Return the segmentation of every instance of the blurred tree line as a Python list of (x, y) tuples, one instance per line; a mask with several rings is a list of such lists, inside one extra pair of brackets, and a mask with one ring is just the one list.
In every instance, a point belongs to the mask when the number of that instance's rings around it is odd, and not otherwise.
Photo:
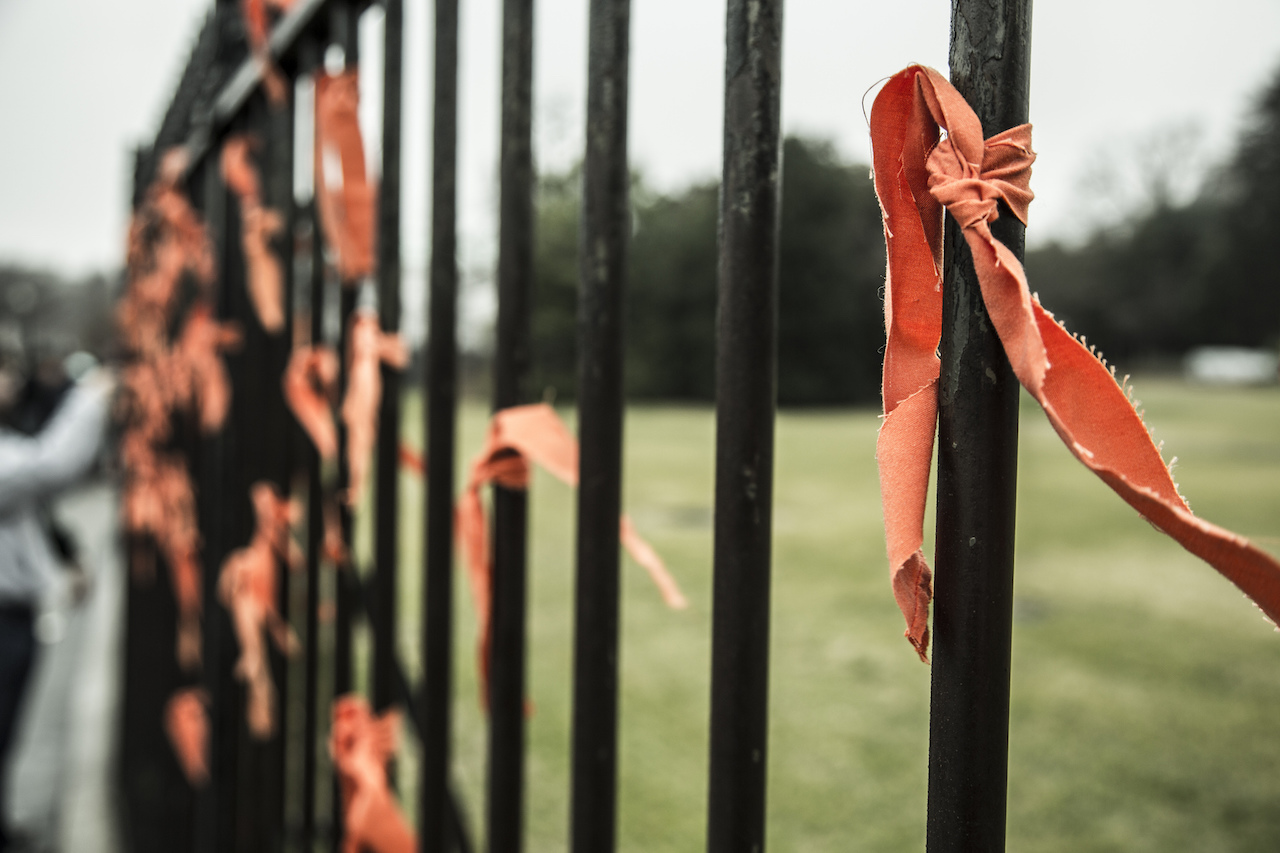
[[(785, 140), (780, 244), (779, 395), (783, 405), (833, 405), (875, 401), (879, 393), (880, 352), (884, 342), (882, 307), (884, 252), (880, 211), (866, 167), (843, 163), (829, 144), (790, 137)], [(700, 184), (673, 195), (655, 195), (636, 177), (632, 187), (633, 224), (627, 297), (626, 388), (631, 399), (708, 400), (714, 399), (718, 189), (715, 183)], [(558, 398), (572, 397), (576, 384), (576, 324), (579, 173), (544, 176), (539, 187), (535, 257), (534, 388), (552, 389)]]
[(1165, 359), (1204, 344), (1275, 348), (1280, 342), (1280, 185), (1280, 78), (1278, 74), (1263, 92), (1229, 159), (1211, 174), (1193, 200), (1178, 205), (1157, 184), (1146, 207), (1116, 227), (1097, 231), (1079, 247), (1051, 245), (1028, 254), (1026, 267), (1032, 288), (1071, 330), (1085, 335), (1112, 359)]
[[(1216, 169), (1191, 201), (1179, 203), (1156, 186), (1147, 205), (1119, 224), (1098, 230), (1078, 245), (1052, 244), (1029, 252), (1026, 264), (1032, 288), (1071, 330), (1084, 335), (1113, 361), (1163, 361), (1201, 345), (1274, 346), (1280, 343), (1280, 141), (1280, 75), (1266, 89), (1227, 163)], [(866, 165), (844, 163), (828, 143), (790, 137), (784, 143), (780, 252), (779, 397), (782, 405), (836, 405), (874, 403), (878, 398), (883, 329), (884, 252), (881, 217)], [(718, 186), (708, 182), (671, 195), (655, 195), (638, 176), (631, 187), (634, 216), (627, 301), (626, 386), (631, 399), (713, 400)], [(534, 386), (570, 398), (576, 386), (576, 312), (579, 173), (546, 175), (540, 185), (535, 259)]]
[(118, 287), (117, 279), (96, 273), (73, 279), (50, 271), (15, 264), (0, 263), (0, 350), (7, 356), (20, 358), (29, 368), (46, 359), (59, 359), (76, 350), (85, 350), (101, 358), (113, 354), (115, 345), (114, 302)]

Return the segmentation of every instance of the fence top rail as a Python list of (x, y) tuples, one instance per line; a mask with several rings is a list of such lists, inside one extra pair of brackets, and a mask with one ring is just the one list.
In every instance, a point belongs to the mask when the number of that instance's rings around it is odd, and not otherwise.
[[(245, 58), (213, 97), (211, 108), (203, 118), (195, 122), (185, 144), (188, 155), (188, 173), (210, 152), (214, 141), (243, 109), (255, 90), (262, 84), (267, 70), (260, 57), (251, 54)], [(267, 47), (271, 62), (278, 64), (295, 52), (299, 44), (315, 27), (321, 13), (334, 4), (341, 3), (363, 9), (375, 4), (376, 0), (297, 0), (270, 31)]]

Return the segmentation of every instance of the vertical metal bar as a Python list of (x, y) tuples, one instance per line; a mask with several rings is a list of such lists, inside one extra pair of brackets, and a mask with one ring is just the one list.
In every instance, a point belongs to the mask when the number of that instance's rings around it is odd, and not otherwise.
[(725, 114), (717, 334), (717, 441), (710, 767), (707, 850), (717, 853), (764, 850), (765, 830), (773, 440), (776, 399), (776, 347), (781, 150), (780, 137), (781, 45), (783, 0), (729, 0), (727, 20)]
[[(319, 642), (320, 566), (324, 519), (321, 461), (317, 449), (308, 442), (306, 453), (308, 496), (305, 615), (303, 752), (302, 761), (302, 840), (308, 851), (314, 843), (316, 826), (317, 762), (319, 715)], [(311, 344), (318, 345), (323, 341), (323, 314), (325, 281), (323, 243), (317, 203), (313, 196), (309, 211), (311, 230), (310, 305)]]
[[(217, 571), (229, 550), (229, 521), (225, 507), (228, 500), (230, 437), (224, 433), (207, 438), (201, 451), (201, 491), (199, 495), (202, 539), (202, 599), (205, 603), (202, 618), (202, 675), (209, 702), (209, 781), (201, 792), (196, 820), (196, 850), (205, 853), (225, 849), (230, 843), (229, 832), (234, 812), (230, 794), (234, 785), (234, 756), (223, 747), (224, 719), (230, 714), (234, 696), (224, 649), (224, 638), (230, 626), (223, 609), (213, 604), (217, 599)], [(198, 171), (203, 183), (204, 216), (221, 270), (225, 253), (222, 249), (226, 242), (225, 213), (228, 201), (216, 168), (207, 158)]]
[(444, 853), (449, 846), (449, 780), (452, 690), (453, 618), (453, 525), (457, 392), (456, 330), (458, 277), (456, 256), (458, 0), (435, 0), (430, 297), (427, 369), (424, 386), (426, 457), (430, 461), (426, 483), (424, 571), (421, 638), (421, 656), (423, 664), (424, 704), (419, 810), (419, 843), (424, 853)]
[[(930, 740), (927, 849), (933, 853), (1004, 850), (1005, 842), (1016, 469), (1019, 386), (986, 313), (965, 240), (952, 219), (946, 222), (941, 382), (939, 388), (939, 461)], [(1028, 112), (1031, 0), (1006, 0), (996, 3), (955, 0), (952, 8), (951, 81), (980, 116), (985, 137), (1026, 121)], [(1025, 229), (1006, 209), (992, 227), (993, 234), (1022, 258)]]
[[(345, 591), (346, 585), (338, 582), (335, 593), (334, 696), (341, 696), (353, 688), (352, 641), (354, 603)], [(345, 399), (349, 378), (349, 354), (350, 322), (356, 308), (359, 282), (342, 280), (339, 301), (340, 330), (338, 343), (340, 362), (338, 389), (340, 399)], [(350, 2), (339, 2), (332, 5), (332, 39), (343, 48), (346, 68), (358, 68), (358, 31), (359, 9)], [(351, 544), (353, 528), (353, 508), (346, 504), (345, 495), (350, 485), (347, 443), (347, 431), (344, 421), (338, 420), (338, 475), (339, 511), (344, 542)], [(341, 811), (335, 787), (335, 825)], [(334, 844), (338, 843), (340, 833), (335, 833)], [(345, 570), (356, 571), (354, 565)]]
[[(341, 582), (335, 587), (334, 697), (350, 692), (353, 688), (352, 643), (354, 605)], [(339, 315), (341, 324), (338, 345), (340, 364), (338, 383), (339, 399), (345, 399), (349, 378), (349, 364), (350, 322), (357, 303), (358, 289), (342, 281), (339, 292)], [(352, 543), (353, 521), (353, 508), (346, 504), (346, 494), (350, 485), (350, 475), (346, 424), (339, 419), (337, 424), (338, 446), (337, 463), (338, 467), (337, 484), (340, 523), (344, 543)], [(345, 567), (339, 567), (338, 571), (356, 571), (355, 564)]]
[[(234, 435), (235, 462), (227, 502), (234, 521), (229, 544), (237, 549), (250, 543), (257, 523), (249, 496), (256, 482), (275, 478), (285, 439), (287, 416), (280, 391), (280, 377), (283, 371), (284, 342), (277, 340), (263, 328), (248, 296), (250, 272), (242, 238), (245, 222), (239, 197), (228, 195), (222, 285), (227, 318), (244, 331), (241, 347), (226, 359), (233, 390), (226, 428)], [(273, 846), (272, 836), (280, 829), (280, 813), (273, 802), (278, 779), (272, 778), (274, 744), (250, 732), (245, 711), (248, 684), (237, 677), (236, 701), (230, 708), (236, 724), (237, 751), (235, 849), (247, 853), (265, 851)], [(268, 109), (263, 95), (257, 94), (234, 120), (233, 132), (244, 132), (260, 143), (269, 143), (264, 137), (269, 128)], [(255, 152), (264, 188), (270, 183), (268, 152), (260, 147)], [(271, 671), (276, 670), (275, 648), (268, 641), (263, 650)], [(217, 168), (220, 139), (210, 154), (211, 167)], [(229, 647), (237, 659), (241, 651), (239, 637)], [(280, 707), (278, 702), (273, 710), (274, 722), (279, 721)], [(221, 573), (221, 563), (214, 570)]]
[[(533, 22), (533, 0), (504, 0), (503, 29), (502, 113), (500, 168), (500, 230), (499, 241), (497, 346), (494, 371), (494, 410), (527, 403), (527, 382), (530, 360), (530, 297), (532, 281), (533, 173), (531, 134)], [(514, 853), (521, 850), (523, 819), (526, 546), (527, 504), (525, 492), (493, 488), (494, 526), (490, 668), (490, 741), (489, 750), (487, 835), (491, 853)]]
[[(341, 696), (353, 690), (352, 652), (355, 602), (350, 599), (349, 585), (338, 578), (334, 588), (333, 697)], [(359, 9), (355, 4), (340, 0), (329, 7), (330, 41), (342, 47), (346, 68), (359, 68), (358, 33)], [(339, 329), (338, 350), (340, 366), (338, 380), (338, 399), (345, 399), (349, 380), (349, 356), (350, 324), (357, 302), (359, 281), (340, 281), (339, 286)], [(338, 446), (337, 467), (338, 516), (343, 541), (351, 547), (353, 528), (353, 508), (346, 503), (345, 497), (350, 485), (347, 427), (340, 417), (337, 426)], [(335, 772), (331, 789), (331, 849), (336, 853), (342, 849), (344, 818), (339, 780)], [(353, 561), (352, 565), (338, 567), (338, 571), (358, 571)]]
[[(303, 671), (303, 703), (301, 774), (301, 817), (300, 838), (303, 849), (313, 851), (316, 832), (317, 762), (319, 703), (319, 641), (320, 573), (324, 519), (321, 458), (311, 441), (303, 441), (303, 459), (307, 482), (307, 520), (306, 524)], [(304, 305), (309, 324), (309, 341), (313, 347), (323, 342), (325, 272), (322, 234), (313, 176), (312, 181), (312, 197), (303, 214), (308, 224), (310, 258)], [(317, 74), (319, 64), (319, 46), (313, 37), (301, 39), (298, 48), (298, 73)], [(314, 121), (309, 129), (308, 145), (314, 150)], [(312, 94), (311, 115), (314, 119), (314, 88)]]
[(623, 425), (623, 307), (630, 225), (627, 131), (630, 0), (592, 0), (590, 7), (586, 144), (579, 252), (579, 395), (580, 479), (578, 499), (571, 819), (572, 849), (580, 853), (614, 850), (616, 837), (619, 594), (619, 518), (621, 503)]
[[(268, 337), (265, 400), (269, 413), (270, 432), (265, 436), (267, 476), (282, 496), (290, 497), (295, 464), (294, 429), (282, 392), (282, 378), (288, 362), (293, 340), (294, 247), (293, 236), (296, 223), (294, 197), (294, 115), (293, 86), (285, 88), (286, 102), (270, 108), (264, 122), (267, 132), (264, 182), (264, 202), (283, 216), (283, 228), (271, 248), (281, 267), (284, 326), (277, 334)], [(269, 838), (270, 849), (281, 848), (285, 839), (288, 724), (289, 720), (289, 665), (284, 655), (272, 652), (272, 676), (277, 686), (276, 732), (270, 744), (267, 772), (270, 781), (263, 808), (264, 818), (273, 824)], [(277, 604), (279, 611), (290, 624), (290, 567), (281, 561), (278, 570)]]
[[(200, 481), (207, 491), (201, 494), (202, 532), (204, 536), (202, 593), (203, 597), (202, 667), (209, 698), (209, 750), (210, 780), (203, 793), (197, 825), (197, 850), (218, 851), (235, 848), (237, 772), (237, 745), (240, 693), (233, 671), (232, 625), (226, 610), (217, 604), (217, 577), (225, 556), (245, 540), (241, 536), (243, 521), (239, 512), (246, 493), (237, 490), (238, 445), (232, 413), (220, 434), (209, 438), (201, 452), (206, 474)], [(229, 295), (238, 280), (232, 262), (240, 259), (231, 244), (237, 242), (239, 217), (233, 199), (222, 181), (216, 155), (212, 151), (198, 167), (204, 187), (205, 220), (216, 252), (220, 282), (215, 309), (221, 319), (231, 316)], [(210, 80), (214, 92), (244, 54), (245, 46), (238, 9), (233, 0), (217, 0), (213, 25), (216, 29), (215, 67)], [(234, 383), (234, 359), (226, 359)]]
[[(215, 672), (222, 683), (220, 714), (213, 715), (211, 751), (223, 755), (220, 799), (227, 842), (237, 849), (244, 847), (247, 813), (245, 791), (256, 787), (253, 780), (246, 782), (246, 764), (244, 757), (247, 730), (245, 721), (246, 685), (235, 676), (233, 666), (238, 654), (238, 645), (230, 615), (217, 596), (217, 583), (225, 558), (230, 552), (247, 544), (250, 537), (251, 511), (248, 499), (249, 432), (244, 421), (248, 393), (245, 382), (247, 374), (246, 364), (257, 360), (252, 334), (246, 334), (240, 348), (224, 358), (233, 394), (223, 429), (223, 461), (227, 468), (223, 475), (221, 500), (215, 511), (222, 516), (223, 553), (204, 566), (213, 584), (206, 602), (209, 617), (222, 622)], [(223, 183), (218, 187), (224, 206), (218, 225), (222, 234), (219, 300), (219, 318), (244, 327), (245, 259), (240, 247), (242, 220), (237, 199)], [(216, 147), (210, 154), (208, 168), (221, 178)]]
[[(375, 710), (386, 710), (394, 701), (394, 663), (397, 620), (396, 616), (398, 555), (398, 489), (400, 429), (400, 370), (384, 364), (381, 369), (383, 392), (380, 406), (376, 466), (375, 574), (373, 580), (373, 655), (371, 697)], [(384, 330), (395, 331), (399, 329), (401, 309), (400, 298), (401, 276), (400, 237), (402, 57), (403, 0), (384, 0), (384, 70), (381, 185), (379, 189), (377, 238), (380, 322)]]

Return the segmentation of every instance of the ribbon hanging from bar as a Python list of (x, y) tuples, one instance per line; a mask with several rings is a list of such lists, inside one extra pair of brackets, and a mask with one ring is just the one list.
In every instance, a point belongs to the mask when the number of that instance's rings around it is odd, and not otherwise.
[(343, 282), (351, 285), (372, 274), (374, 266), (374, 189), (367, 179), (364, 149), (358, 118), (359, 88), (357, 70), (353, 68), (336, 75), (318, 74), (315, 79), (315, 175), (316, 199), (325, 240), (335, 256), (335, 265)]
[(259, 175), (251, 159), (251, 150), (257, 146), (257, 139), (240, 133), (227, 139), (222, 146), (221, 169), (225, 182), (238, 198), (241, 214), (242, 246), (246, 267), (246, 287), (255, 312), (263, 328), (271, 334), (280, 333), (285, 323), (283, 269), (271, 246), (272, 240), (282, 233), (285, 224), (280, 212), (262, 204)]
[(400, 716), (394, 710), (375, 717), (364, 698), (354, 694), (336, 697), (333, 705), (330, 750), (341, 793), (344, 830), (341, 848), (344, 853), (367, 851), (371, 853), (412, 853), (417, 850), (416, 837), (402, 814), (388, 785), (387, 766), (396, 753)]
[(1073, 454), (1150, 522), (1218, 570), (1248, 595), (1272, 622), (1280, 621), (1280, 562), (1242, 537), (1194, 516), (1180, 494), (1159, 451), (1121, 384), (1095, 353), (1060, 325), (1030, 292), (1021, 263), (991, 232), (988, 224), (999, 216), (1000, 201), (1025, 224), (1030, 193), (1030, 124), (1012, 128), (984, 141), (978, 118), (959, 93), (935, 69), (913, 65), (890, 78), (875, 100), (870, 117), (876, 190), (883, 212), (888, 264), (885, 305), (887, 339), (883, 377), (884, 417), (877, 445), (887, 544), (895, 597), (907, 623), (906, 635), (923, 661), (927, 659), (931, 572), (922, 552), (925, 505), (937, 413), (938, 349), (942, 324), (942, 244), (944, 207), (956, 219), (970, 248), (987, 312), (1020, 383), (1040, 403), (1053, 427)]
[[(488, 527), (479, 490), (488, 482), (510, 489), (527, 490), (530, 477), (530, 461), (535, 462), (565, 484), (576, 487), (578, 480), (578, 445), (550, 405), (534, 404), (503, 409), (494, 414), (482, 449), (473, 461), (467, 485), (455, 512), (456, 535), (464, 550), (473, 600), (478, 615), (479, 657), (483, 695), (487, 706), (490, 634), (492, 558), (490, 553)], [(626, 515), (620, 518), (620, 543), (648, 573), (668, 606), (674, 609), (683, 609), (687, 602), (659, 555), (641, 538)]]

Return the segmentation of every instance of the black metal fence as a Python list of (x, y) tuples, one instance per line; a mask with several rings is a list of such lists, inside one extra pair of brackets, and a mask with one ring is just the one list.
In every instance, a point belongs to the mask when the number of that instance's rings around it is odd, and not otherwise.
[[(350, 0), (300, 0), (266, 13), (271, 27), (264, 47), (253, 48), (240, 3), (216, 0), (152, 147), (138, 152), (134, 204), (142, 205), (168, 148), (185, 145), (188, 159), (179, 184), (210, 229), (219, 279), (211, 300), (219, 319), (238, 324), (243, 341), (225, 357), (234, 392), (225, 425), (209, 436), (180, 423), (169, 443), (185, 459), (197, 488), (203, 567), (202, 663), (184, 670), (170, 653), (179, 615), (165, 572), (130, 583), (122, 772), (128, 847), (134, 851), (307, 849), (340, 843), (342, 814), (322, 713), (353, 684), (353, 625), (362, 613), (371, 627), (370, 694), (375, 710), (404, 706), (422, 748), (416, 822), (422, 851), (470, 850), (469, 832), (450, 790), (454, 460), (458, 394), (456, 219), (458, 1), (435, 0), (430, 296), (424, 384), (427, 475), (425, 519), (402, 519), (397, 501), (401, 371), (384, 364), (376, 457), (373, 565), (339, 569), (325, 546), (325, 506), (348, 485), (341, 451), (335, 467), (302, 437), (279, 392), (294, 345), (329, 343), (343, 354), (357, 303), (375, 293), (381, 327), (392, 332), (401, 324), (400, 215), (402, 0), (383, 0), (385, 47), (384, 75), (381, 185), (377, 205), (376, 284), (345, 280), (325, 248), (317, 202), (295, 203), (294, 153), (314, 129), (296, 95), (328, 65), (358, 67), (357, 24), (369, 4)], [(716, 851), (759, 851), (765, 847), (771, 520), (777, 322), (782, 0), (728, 0), (719, 290), (712, 702), (707, 848)], [(995, 334), (972, 322), (973, 340), (942, 339), (943, 377), (958, 383), (942, 410), (937, 602), (928, 831), (930, 850), (1003, 850), (1017, 405), (1016, 382), (981, 382), (983, 366), (1005, 362)], [(630, 219), (627, 135), (630, 0), (591, 0), (579, 311), (581, 484), (578, 507), (572, 757), (572, 846), (583, 853), (614, 849), (616, 832), (619, 597), (618, 567), (622, 432), (622, 310)], [(493, 380), (495, 410), (529, 402), (534, 169), (531, 151), (533, 1), (504, 0), (497, 344)], [(217, 566), (255, 535), (249, 488), (262, 480), (306, 500), (303, 572), (278, 572), (277, 607), (302, 636), (297, 657), (269, 652), (273, 736), (264, 740), (246, 727), (244, 683), (236, 674), (235, 626), (219, 599)], [(492, 851), (521, 850), (525, 713), (525, 495), (495, 486), (489, 761), (483, 835)], [(954, 82), (977, 109), (987, 134), (1026, 121), (1030, 0), (995, 5), (955, 0), (952, 13), (967, 21), (951, 49)], [(253, 137), (264, 206), (282, 213), (283, 223), (269, 244), (283, 271), (284, 324), (268, 331), (246, 297), (245, 215), (219, 169), (218, 152), (234, 133)], [(397, 525), (422, 524), (426, 545), (422, 575), (421, 685), (410, 685), (395, 652)], [(195, 788), (186, 781), (164, 733), (165, 706), (175, 690), (195, 687), (206, 696), (208, 779)], [(982, 310), (962, 239), (948, 240), (947, 312)], [(996, 236), (1020, 249), (1021, 226), (1004, 216)], [(350, 543), (351, 510), (343, 507), (336, 527)], [(273, 81), (283, 80), (283, 99), (267, 97)], [(974, 527), (989, 550), (968, 548)], [(135, 554), (151, 547), (134, 536)]]

